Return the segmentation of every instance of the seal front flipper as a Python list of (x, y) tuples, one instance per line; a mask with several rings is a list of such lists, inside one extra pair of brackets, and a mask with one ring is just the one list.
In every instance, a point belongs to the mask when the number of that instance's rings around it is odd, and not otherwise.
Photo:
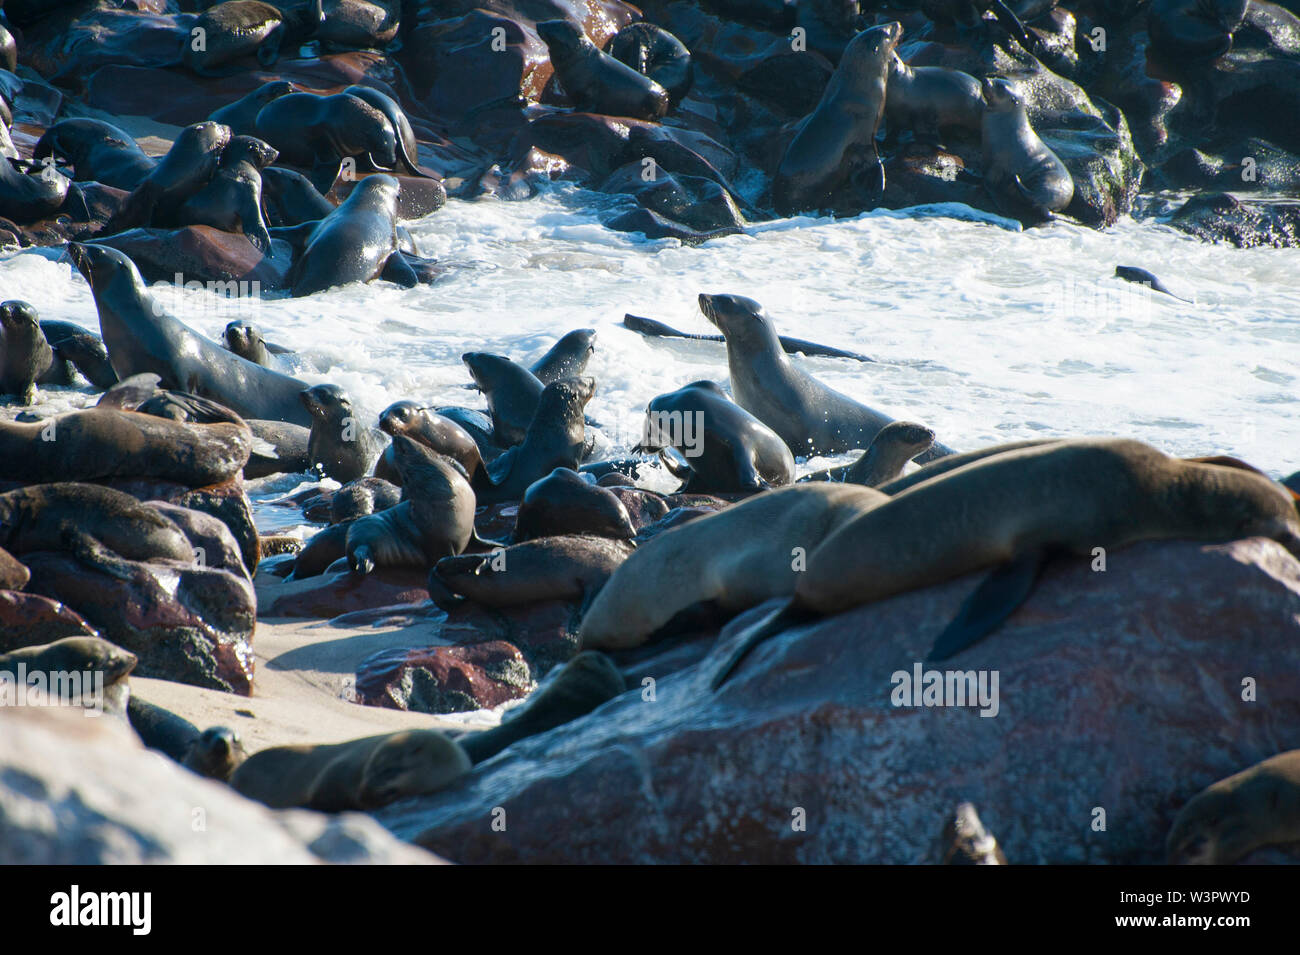
[(1051, 552), (1045, 548), (1036, 548), (1023, 553), (992, 571), (967, 598), (954, 618), (939, 636), (926, 658), (926, 662), (945, 660), (990, 634), (1027, 600)]
[(394, 283), (404, 288), (413, 288), (419, 284), (419, 280), (411, 266), (403, 256), (400, 250), (392, 252), (380, 272), (380, 278)]
[(792, 600), (764, 618), (745, 637), (710, 682), (711, 689), (716, 691), (747, 656), (761, 643), (785, 630), (814, 620), (818, 615), (813, 611), (799, 605)]

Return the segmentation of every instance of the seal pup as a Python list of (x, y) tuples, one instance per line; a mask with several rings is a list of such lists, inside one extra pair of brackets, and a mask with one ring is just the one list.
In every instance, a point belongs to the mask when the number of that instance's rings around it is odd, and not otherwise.
[(128, 720), (144, 745), (165, 755), (201, 776), (226, 782), (248, 755), (238, 734), (224, 726), (211, 727), (201, 732), (193, 723), (161, 707), (143, 700), (137, 695), (132, 695), (127, 706)]
[(337, 207), (318, 191), (307, 178), (300, 173), (283, 167), (272, 166), (262, 170), (263, 202), (267, 220), (272, 226), (290, 228), (323, 219)]
[(144, 371), (158, 374), (164, 387), (196, 394), (219, 402), (245, 418), (284, 421), (310, 427), (311, 417), (299, 398), (307, 383), (245, 360), (195, 332), (165, 312), (162, 306), (149, 294), (134, 263), (122, 253), (108, 247), (71, 242), (68, 249), (73, 262), (90, 285), (98, 311), (102, 336), (115, 372), (122, 379)]
[(547, 46), (552, 67), (566, 95), (577, 110), (615, 116), (624, 116), (645, 120), (658, 120), (667, 113), (670, 103), (669, 93), (651, 78), (597, 48), (579, 27), (568, 20), (556, 19), (536, 23), (536, 32)]
[(1300, 556), (1300, 516), (1286, 491), (1268, 479), (1243, 469), (1176, 459), (1131, 439), (1094, 438), (1064, 440), (990, 456), (913, 487), (838, 529), (812, 551), (789, 604), (756, 625), (713, 681), (716, 688), (756, 644), (791, 625), (993, 567), (936, 640), (928, 659), (944, 660), (991, 633), (1029, 597), (1046, 559), (1057, 554), (1088, 555), (1096, 546), (1112, 551), (1139, 541), (1176, 539), (1219, 542), (1260, 535), (1277, 541)]
[(1069, 206), (1074, 194), (1074, 182), (1066, 167), (1051, 149), (1046, 146), (1034, 131), (1027, 116), (1023, 97), (1015, 85), (1003, 78), (984, 78), (981, 89), (985, 105), (983, 117), (982, 142), (985, 186), (994, 199), (1010, 202), (1012, 207), (1027, 207), (1046, 220)]
[(934, 431), (916, 423), (895, 421), (882, 428), (859, 459), (852, 464), (814, 472), (800, 479), (800, 481), (831, 481), (877, 487), (901, 476), (903, 469), (908, 462), (931, 447), (934, 439)]
[(462, 355), (462, 360), (469, 371), (475, 386), (484, 394), (492, 421), (494, 441), (504, 449), (521, 443), (535, 414), (545, 385), (529, 371), (506, 357), (483, 352), (470, 352)]
[(546, 677), (523, 706), (508, 712), (499, 726), (461, 736), (457, 741), (474, 765), (481, 763), (522, 739), (541, 734), (579, 718), (627, 691), (626, 683), (620, 671), (604, 653), (583, 650)]
[(264, 367), (275, 368), (276, 364), (273, 356), (279, 355), (292, 354), (290, 349), (273, 344), (267, 343), (259, 327), (247, 322), (236, 320), (227, 324), (223, 332), (223, 343), (228, 350), (247, 360)]
[(176, 223), (174, 215), (185, 201), (204, 187), (215, 173), (223, 150), (230, 141), (232, 131), (224, 125), (207, 121), (186, 127), (177, 137), (168, 152), (148, 174), (105, 225), (103, 234), (110, 235), (138, 227), (171, 225)]
[(481, 470), (474, 485), (480, 504), (520, 499), (533, 482), (561, 467), (576, 469), (587, 449), (584, 409), (595, 393), (595, 380), (589, 377), (561, 379), (545, 386), (523, 441), (505, 452)]
[[(62, 704), (102, 709), (119, 715), (129, 704), (130, 693), (127, 679), (138, 663), (138, 657), (102, 638), (85, 636), (60, 639), (47, 644), (24, 647), (0, 655), (0, 672), (16, 681), (20, 675), (29, 678), (35, 674), (43, 674), (45, 690), (56, 696)], [(70, 679), (73, 674), (79, 675), (76, 680)], [(97, 691), (102, 687), (103, 696)]]
[(239, 793), (275, 809), (300, 807), (325, 812), (375, 809), (402, 798), (437, 792), (467, 774), (471, 764), (466, 753), (443, 733), (432, 730), (409, 730), (333, 744), (279, 746), (255, 752), (233, 773), (229, 784)]
[(56, 156), (72, 164), (74, 181), (93, 181), (130, 192), (136, 189), (156, 168), (158, 161), (146, 155), (130, 135), (112, 124), (96, 119), (79, 118), (61, 120), (47, 128), (33, 148), (33, 161), (40, 162)]
[(688, 609), (706, 605), (728, 617), (772, 598), (793, 595), (805, 559), (831, 532), (889, 500), (884, 494), (858, 485), (817, 482), (773, 490), (661, 533), (641, 544), (602, 589), (583, 618), (578, 634), (583, 648), (624, 649), (639, 646)]
[[(102, 339), (99, 335), (72, 322), (56, 320), (41, 320), (40, 330), (54, 353), (55, 365), (48, 380), (50, 384), (74, 383), (73, 369), (79, 373), (96, 388), (105, 389), (112, 387), (118, 379), (113, 369)], [(61, 364), (65, 367), (56, 369)]]
[[(379, 416), (379, 428), (392, 437), (404, 435), (439, 453), (457, 460), (471, 480), (484, 465), (480, 450), (473, 437), (458, 423), (412, 401), (398, 401), (386, 408)], [(397, 470), (391, 444), (384, 452), (384, 456)]]
[(520, 503), (513, 533), (514, 542), (562, 534), (589, 535), (629, 540), (637, 535), (625, 505), (613, 492), (596, 484), (595, 477), (581, 474), (569, 468), (556, 468), (551, 473), (528, 486)]
[(80, 189), (67, 177), (50, 166), (30, 174), (17, 168), (14, 160), (0, 156), (0, 216), (15, 223), (25, 225), (50, 217), (61, 210), (77, 221), (88, 221), (91, 217)]
[(46, 376), (54, 362), (54, 354), (41, 329), (36, 311), (29, 303), (14, 300), (0, 303), (0, 329), (3, 333), (2, 344), (4, 350), (0, 354), (0, 394), (17, 396), (20, 404), (31, 405), (35, 401), (37, 381)]
[(364, 477), (345, 484), (336, 491), (330, 500), (330, 524), (339, 524), (388, 509), (400, 503), (402, 493), (400, 487), (380, 478)]
[(279, 149), (281, 162), (308, 169), (310, 182), (323, 195), (328, 193), (337, 179), (346, 158), (367, 157), (375, 167), (392, 170), (397, 160), (397, 133), (383, 112), (358, 97), (344, 93), (324, 97), (302, 92), (274, 98), (262, 108), (255, 121), (255, 135)]
[(354, 573), (368, 574), (377, 566), (401, 565), (427, 567), (444, 557), (461, 554), (472, 540), (478, 540), (474, 527), (475, 495), (463, 470), (456, 462), (425, 447), (412, 439), (399, 435), (392, 440), (402, 479), (402, 501), (395, 506), (361, 518), (348, 525), (345, 541), (345, 551)]
[(832, 208), (846, 179), (862, 176), (866, 193), (877, 197), (884, 193), (885, 171), (874, 140), (884, 111), (890, 59), (902, 34), (901, 24), (893, 22), (861, 31), (848, 43), (815, 111), (804, 120), (785, 153), (773, 179), (772, 195), (775, 208), (781, 215)]
[[(732, 390), (738, 404), (778, 433), (793, 453), (804, 455), (837, 453), (857, 448), (868, 449), (879, 431), (893, 419), (824, 385), (794, 365), (781, 348), (772, 322), (758, 302), (738, 295), (699, 295), (699, 304), (704, 316), (722, 332), (726, 342)], [(919, 458), (924, 461), (952, 452), (943, 444), (935, 444)]]
[(222, 124), (230, 128), (233, 135), (255, 135), (257, 115), (266, 104), (281, 97), (299, 91), (291, 82), (283, 80), (268, 81), (238, 100), (216, 110), (207, 118), (210, 121)]
[(1279, 754), (1213, 784), (1194, 796), (1179, 812), (1167, 837), (1166, 850), (1170, 864), (1228, 865), (1236, 862), (1255, 850), (1266, 846), (1300, 842), (1300, 749)]
[(641, 21), (627, 25), (609, 41), (605, 52), (654, 81), (668, 92), (670, 106), (676, 106), (687, 94), (693, 85), (694, 73), (693, 64), (689, 50), (677, 37), (665, 30), (648, 22)]
[[(793, 483), (795, 474), (794, 458), (788, 446), (776, 432), (739, 405), (731, 401), (715, 382), (700, 379), (672, 392), (654, 397), (647, 407), (642, 440), (632, 451), (660, 451), (661, 459), (684, 479), (681, 491), (693, 493), (753, 492)], [(664, 455), (669, 447), (685, 457), (685, 467), (678, 466)]]
[(249, 459), (251, 438), (248, 427), (233, 424), (189, 425), (147, 415), (102, 408), (90, 408), (32, 422), (0, 421), (0, 479), (25, 482), (94, 481), (115, 478), (147, 478), (178, 483), (190, 488), (222, 483), (235, 476)]
[(275, 161), (278, 152), (266, 143), (253, 137), (240, 135), (233, 137), (223, 151), (216, 172), (206, 186), (185, 201), (176, 214), (177, 221), (187, 224), (208, 225), (226, 232), (245, 234), (260, 251), (267, 255), (271, 253), (270, 236), (262, 212), (261, 191), (261, 170)]
[(377, 436), (356, 417), (350, 400), (344, 391), (336, 385), (322, 384), (301, 391), (301, 401), (311, 414), (311, 421), (308, 454), (310, 464), (332, 479), (345, 483), (367, 476), (381, 449)]
[(885, 115), (891, 137), (905, 129), (912, 130), (915, 140), (939, 142), (941, 128), (956, 128), (978, 133), (982, 130), (984, 106), (980, 82), (974, 77), (962, 71), (940, 67), (913, 67), (904, 62), (895, 49), (890, 58), (889, 75), (886, 86)]
[(631, 542), (588, 536), (566, 535), (533, 539), (484, 553), (445, 557), (435, 564), (426, 582), (433, 604), (444, 610), (450, 610), (468, 600), (484, 606), (497, 608), (525, 605), (548, 600), (576, 601), (584, 609), (634, 550)]
[(570, 331), (563, 336), (536, 362), (528, 370), (544, 385), (565, 377), (580, 377), (585, 373), (588, 362), (595, 349), (596, 330), (587, 328)]
[(309, 295), (325, 289), (356, 282), (367, 282), (380, 276), (408, 288), (414, 287), (419, 280), (401, 255), (397, 233), (397, 181), (388, 175), (372, 175), (359, 182), (344, 202), (311, 228), (302, 253), (294, 262), (287, 277), (294, 297)]

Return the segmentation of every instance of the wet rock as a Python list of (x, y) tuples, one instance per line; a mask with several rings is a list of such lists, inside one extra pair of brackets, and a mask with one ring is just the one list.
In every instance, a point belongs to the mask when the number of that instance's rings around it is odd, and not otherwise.
[(227, 294), (252, 295), (261, 290), (270, 291), (283, 287), (292, 257), (290, 246), (281, 240), (272, 239), (272, 256), (265, 256), (242, 234), (224, 232), (208, 226), (198, 225), (174, 229), (136, 228), (113, 236), (96, 238), (96, 242), (119, 250), (132, 259), (147, 282), (187, 283), (221, 283)]
[(426, 572), (418, 568), (380, 567), (368, 575), (355, 574), (341, 562), (322, 574), (305, 579), (263, 585), (262, 580), (258, 581), (263, 616), (329, 619), (355, 611), (423, 601), (427, 599)]
[(251, 573), (246, 567), (237, 542), (227, 526), (218, 518), (203, 512), (161, 501), (149, 501), (148, 503), (179, 527), (195, 550), (195, 559), (206, 566), (231, 572), (251, 580)]
[(10, 590), (0, 590), (0, 653), (74, 636), (98, 636), (97, 632), (76, 612), (59, 602), (37, 594)]
[[(445, 204), (447, 196), (446, 188), (438, 180), (391, 173), (384, 173), (397, 180), (399, 187), (397, 202), (397, 212), (399, 217), (406, 220), (415, 220), (438, 210)], [(366, 176), (359, 176), (350, 180), (339, 177), (331, 191), (330, 198), (341, 203)]]
[[(780, 604), (771, 601), (731, 623), (702, 662), (656, 680), (653, 703), (637, 688), (582, 719), (512, 746), (458, 789), (383, 809), (377, 817), (393, 833), (467, 862), (828, 862), (915, 863), (931, 861), (936, 827), (960, 801), (973, 802), (1009, 857), (1020, 864), (1161, 862), (1167, 829), (1181, 805), (1211, 782), (1300, 743), (1300, 665), (1292, 649), (1300, 634), (1300, 564), (1274, 542), (1253, 539), (1218, 545), (1175, 542), (1146, 543), (1110, 553), (1106, 573), (1094, 573), (1086, 560), (1051, 565), (1028, 601), (996, 633), (946, 664), (955, 670), (999, 673), (998, 714), (983, 718), (975, 706), (893, 706), (899, 673), (910, 675), (980, 578), (977, 574), (787, 630), (759, 646), (715, 694), (708, 681), (753, 625)], [(1242, 680), (1250, 675), (1273, 688), (1267, 700), (1243, 701)], [(511, 823), (504, 834), (484, 825), (499, 805)], [(1093, 832), (1094, 806), (1107, 810), (1107, 832)], [(807, 828), (791, 826), (801, 808)]]
[(187, 864), (436, 863), (438, 858), (392, 838), (363, 813), (328, 815), (300, 810), (274, 812), (241, 797), (224, 785), (200, 778), (160, 754), (146, 750), (125, 724), (116, 720), (90, 719), (61, 710), (7, 708), (0, 712), (0, 865), (183, 863)]
[(121, 578), (88, 568), (75, 558), (62, 553), (34, 552), (24, 558), (33, 575), (27, 590), (67, 604), (99, 631), (102, 637), (138, 655), (137, 674), (250, 696), (252, 689), (254, 660), (250, 643), (254, 629), (257, 609), (253, 587), (244, 576), (215, 568), (167, 560), (148, 562), (121, 561)]
[(490, 709), (506, 701), (526, 696), (532, 685), (529, 669), (519, 649), (501, 640), (467, 646), (384, 650), (365, 659), (358, 665), (355, 688), (358, 703), (435, 714)]
[(1243, 248), (1258, 246), (1293, 247), (1300, 243), (1300, 202), (1293, 200), (1262, 200), (1240, 199), (1225, 193), (1193, 197), (1169, 219), (1169, 225), (1207, 241), (1224, 241)]

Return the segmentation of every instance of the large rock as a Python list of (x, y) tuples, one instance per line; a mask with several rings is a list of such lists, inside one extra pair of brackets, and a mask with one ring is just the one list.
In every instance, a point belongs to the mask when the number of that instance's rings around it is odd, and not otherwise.
[(329, 816), (303, 810), (271, 811), (144, 748), (125, 725), (110, 718), (90, 719), (64, 711), (0, 709), (0, 865), (180, 863), (184, 864), (435, 863), (443, 860), (396, 840), (362, 813)]
[(74, 611), (59, 602), (37, 594), (8, 590), (0, 590), (0, 654), (28, 646), (38, 645), (67, 637), (96, 636), (96, 631)]
[[(466, 862), (803, 862), (913, 863), (932, 861), (932, 838), (955, 803), (970, 800), (1014, 863), (1151, 863), (1161, 861), (1167, 828), (1180, 807), (1206, 785), (1273, 754), (1300, 746), (1300, 564), (1274, 542), (1254, 539), (1219, 545), (1173, 542), (1143, 544), (1110, 553), (1106, 572), (1093, 572), (1088, 559), (1051, 565), (1027, 603), (995, 634), (947, 663), (953, 670), (994, 671), (1000, 678), (997, 715), (984, 718), (975, 707), (919, 708), (891, 706), (895, 672), (910, 674), (979, 579), (977, 574), (789, 630), (758, 647), (716, 694), (709, 680), (773, 601), (732, 622), (704, 660), (657, 679), (653, 702), (640, 684), (581, 720), (517, 744), (484, 766), (463, 787), (384, 809), (378, 817), (393, 833)], [(1258, 702), (1243, 702), (1243, 680), (1257, 681)], [(490, 824), (494, 806), (505, 809), (505, 832)], [(1105, 831), (1093, 831), (1098, 808), (1105, 811)]]
[(502, 641), (493, 641), (470, 646), (383, 650), (363, 660), (358, 666), (355, 687), (357, 701), (362, 704), (436, 714), (488, 709), (526, 695), (533, 685), (528, 666), (517, 648)]

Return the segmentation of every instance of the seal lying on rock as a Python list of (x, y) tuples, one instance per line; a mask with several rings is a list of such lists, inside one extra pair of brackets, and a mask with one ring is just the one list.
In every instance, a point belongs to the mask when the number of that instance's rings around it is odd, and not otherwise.
[(470, 771), (470, 759), (459, 746), (442, 733), (430, 730), (410, 730), (327, 745), (299, 745), (275, 747), (254, 753), (234, 773), (229, 783), (239, 793), (275, 809), (301, 807), (326, 812), (374, 809), (405, 797), (431, 793), (447, 787)]
[(1096, 438), (1058, 441), (985, 458), (919, 484), (842, 526), (810, 553), (807, 572), (799, 576), (791, 602), (756, 626), (714, 679), (716, 687), (758, 642), (797, 623), (988, 568), (997, 568), (975, 590), (936, 641), (929, 658), (941, 661), (990, 633), (1030, 596), (1044, 562), (1053, 554), (1092, 555), (1095, 548), (1115, 550), (1138, 541), (1176, 539), (1222, 542), (1253, 536), (1272, 538), (1300, 557), (1300, 515), (1286, 490), (1263, 476), (1238, 468), (1172, 458), (1140, 442), (1128, 439)]
[(1266, 846), (1300, 842), (1300, 750), (1292, 750), (1272, 757), (1211, 785), (1191, 799), (1180, 811), (1168, 835), (1167, 851), (1170, 863), (1223, 865), (1235, 863), (1256, 849)]
[(908, 462), (931, 447), (935, 433), (924, 426), (910, 422), (893, 421), (881, 429), (861, 457), (852, 464), (811, 473), (799, 481), (834, 481), (877, 487), (899, 477)]
[(568, 20), (560, 19), (536, 23), (537, 34), (548, 47), (551, 63), (565, 93), (576, 108), (581, 111), (655, 121), (666, 114), (670, 100), (668, 92), (654, 80), (596, 47), (580, 28)]

